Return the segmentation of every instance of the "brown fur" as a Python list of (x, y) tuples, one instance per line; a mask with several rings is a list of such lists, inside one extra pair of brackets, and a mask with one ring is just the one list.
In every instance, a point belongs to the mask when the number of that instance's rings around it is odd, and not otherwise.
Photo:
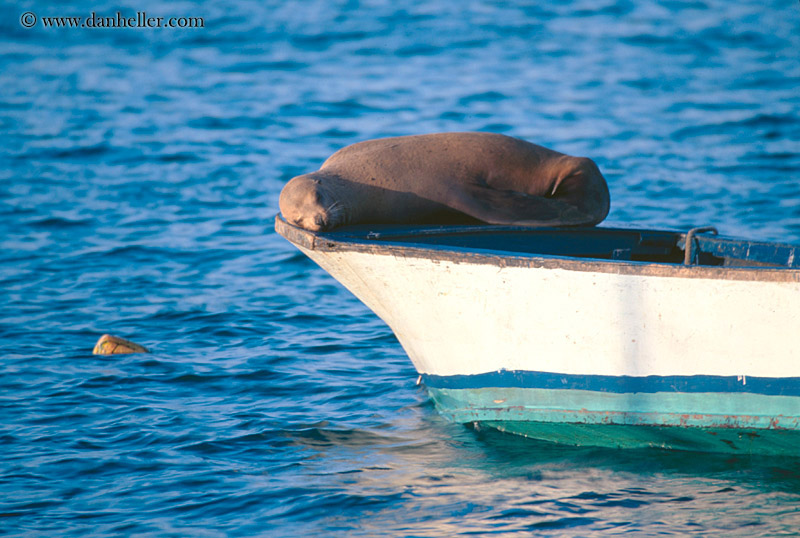
[(279, 201), (281, 212), (288, 222), (313, 231), (331, 229), (345, 224), (466, 222), (472, 219), (497, 224), (540, 226), (595, 225), (604, 219), (609, 209), (609, 194), (606, 182), (594, 162), (589, 159), (568, 156), (515, 138), (492, 133), (443, 133), (370, 140), (343, 148), (326, 160), (318, 171), (295, 177), (284, 187)]

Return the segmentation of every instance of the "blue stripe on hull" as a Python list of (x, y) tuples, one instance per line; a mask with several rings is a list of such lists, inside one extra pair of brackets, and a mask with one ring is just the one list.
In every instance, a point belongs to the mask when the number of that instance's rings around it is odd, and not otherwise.
[(462, 389), (490, 387), (511, 388), (566, 389), (616, 393), (651, 393), (668, 392), (691, 393), (746, 393), (766, 395), (800, 396), (800, 377), (781, 378), (697, 375), (691, 376), (647, 376), (643, 377), (599, 375), (582, 375), (527, 371), (512, 371), (502, 370), (483, 374), (442, 376), (423, 374), (423, 380), (426, 386), (437, 388)]

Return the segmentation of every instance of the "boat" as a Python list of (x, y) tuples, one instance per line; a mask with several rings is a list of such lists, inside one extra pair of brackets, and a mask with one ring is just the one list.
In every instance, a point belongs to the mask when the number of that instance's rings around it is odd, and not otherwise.
[(412, 362), (439, 412), (452, 421), (492, 428), (541, 440), (571, 445), (628, 448), (656, 447), (676, 450), (800, 456), (800, 246), (723, 237), (712, 226), (683, 231), (613, 228), (535, 228), (489, 225), (362, 225), (315, 233), (294, 226), (277, 215), (275, 230), (328, 272), (389, 325)]

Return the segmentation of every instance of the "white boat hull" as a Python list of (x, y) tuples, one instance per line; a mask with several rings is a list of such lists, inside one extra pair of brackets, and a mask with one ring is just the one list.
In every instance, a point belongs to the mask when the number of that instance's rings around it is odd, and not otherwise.
[(579, 375), (629, 376), (679, 376), (701, 375), (738, 376), (745, 384), (748, 377), (782, 377), (796, 375), (800, 361), (800, 282), (761, 282), (621, 274), (536, 267), (499, 267), (489, 263), (438, 260), (357, 252), (323, 252), (300, 247), (302, 251), (343, 284), (391, 327), (419, 373), (443, 376), (477, 374), (502, 370), (527, 370)]

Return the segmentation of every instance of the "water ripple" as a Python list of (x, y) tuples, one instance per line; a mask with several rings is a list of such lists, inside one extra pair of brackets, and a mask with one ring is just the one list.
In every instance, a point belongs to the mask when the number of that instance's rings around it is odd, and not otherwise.
[[(788, 535), (796, 532), (800, 470), (795, 460), (613, 451), (560, 447), (448, 423), (437, 414), (392, 332), (336, 282), (271, 230), (280, 188), (289, 178), (318, 167), (335, 149), (367, 138), (438, 131), (481, 130), (506, 133), (596, 160), (609, 181), (613, 201), (608, 223), (677, 228), (712, 222), (725, 234), (800, 243), (800, 118), (798, 6), (784, 3), (616, 2), (554, 4), (369, 2), (185, 2), (168, 5), (146, 0), (135, 8), (157, 16), (204, 16), (204, 29), (25, 29), (18, 16), (89, 15), (78, 5), (12, 1), (0, 28), (2, 74), (0, 168), (0, 479), (2, 530), (9, 535), (308, 536), (606, 535)], [(92, 346), (106, 332), (134, 339), (152, 349), (149, 355), (93, 357)], [(103, 0), (87, 10), (109, 15), (125, 8)]]

